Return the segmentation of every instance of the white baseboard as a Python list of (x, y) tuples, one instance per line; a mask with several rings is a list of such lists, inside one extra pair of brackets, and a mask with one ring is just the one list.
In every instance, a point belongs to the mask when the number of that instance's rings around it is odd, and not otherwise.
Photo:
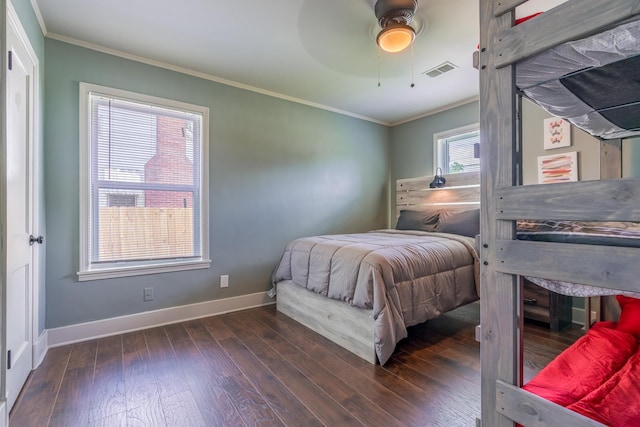
[(48, 329), (48, 346), (53, 347), (114, 335), (174, 323), (267, 305), (275, 304), (275, 300), (269, 297), (265, 291), (236, 297), (162, 309), (78, 324)]
[(48, 331), (45, 329), (41, 335), (37, 339), (33, 344), (33, 369), (37, 368), (41, 364), (45, 357), (48, 349)]
[(6, 409), (7, 407), (6, 403), (6, 399), (2, 399), (0, 402), (0, 427), (7, 427), (8, 425), (8, 414)]
[[(572, 322), (581, 326), (585, 326), (585, 308), (580, 308), (572, 307)], [(596, 311), (591, 311), (591, 324), (595, 323), (598, 320)]]
[(585, 310), (584, 308), (580, 308), (572, 307), (572, 323), (579, 325), (584, 326), (585, 322)]

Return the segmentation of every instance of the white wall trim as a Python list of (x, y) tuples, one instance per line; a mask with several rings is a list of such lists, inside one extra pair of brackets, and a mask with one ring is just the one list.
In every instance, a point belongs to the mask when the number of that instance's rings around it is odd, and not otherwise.
[(179, 322), (257, 307), (266, 305), (275, 304), (275, 300), (269, 297), (266, 291), (252, 294), (168, 308), (78, 324), (48, 329), (48, 347), (55, 347), (102, 337), (124, 333)]
[[(7, 85), (7, 78), (3, 68), (7, 66), (6, 60), (8, 28), (10, 24), (7, 15), (10, 3), (0, 0), (0, 27), (2, 27), (2, 34), (0, 34), (0, 51), (2, 52), (0, 78), (0, 120), (0, 147), (4, 147), (0, 152), (0, 194), (0, 241), (4, 242), (7, 234), (5, 225), (7, 216), (6, 178), (6, 151), (7, 133), (6, 129), (7, 119), (6, 113), (8, 102), (5, 92)], [(6, 396), (6, 368), (7, 330), (5, 318), (7, 304), (6, 303), (6, 247), (3, 243), (0, 247), (0, 310), (1, 314), (0, 321), (0, 423), (3, 427), (7, 425)]]
[[(88, 83), (80, 81), (79, 86), (79, 155), (80, 187), (79, 219), (79, 263), (78, 280), (83, 281), (143, 275), (148, 274), (210, 268), (211, 262), (209, 258), (209, 194), (208, 189), (210, 136), (209, 131), (209, 107), (188, 103), (115, 88)], [(192, 184), (200, 190), (196, 193), (200, 195), (198, 216), (194, 211), (193, 217), (200, 219), (200, 254), (192, 259), (168, 259), (142, 260), (135, 262), (109, 262), (93, 263), (92, 252), (95, 246), (97, 230), (95, 226), (92, 210), (95, 177), (90, 165), (94, 164), (99, 149), (92, 133), (96, 131), (91, 123), (95, 118), (96, 111), (92, 105), (93, 95), (126, 102), (138, 103), (145, 109), (157, 107), (171, 109), (188, 115), (197, 127), (196, 118), (200, 120), (199, 139), (193, 137), (194, 154), (199, 150), (201, 154), (193, 159), (199, 167), (200, 172), (198, 180)]]
[[(30, 118), (29, 163), (30, 175), (29, 179), (30, 185), (29, 189), (31, 209), (30, 231), (33, 235), (38, 236), (43, 234), (39, 228), (40, 220), (40, 171), (38, 167), (41, 154), (38, 149), (40, 145), (40, 112), (41, 108), (39, 59), (12, 4), (8, 1), (7, 16), (8, 22), (13, 28), (20, 41), (25, 48), (33, 66), (31, 70), (32, 88), (29, 113)], [(35, 346), (35, 340), (39, 333), (40, 317), (40, 264), (42, 260), (41, 253), (45, 249), (40, 245), (34, 245), (32, 249), (31, 272), (31, 338), (32, 346)], [(32, 358), (33, 369), (37, 366), (36, 359)]]
[(355, 118), (383, 125), (389, 126), (391, 124), (373, 118), (353, 113), (325, 105), (282, 94), (248, 85), (175, 65), (128, 53), (77, 39), (52, 32), (47, 32), (45, 37), (100, 52), (157, 67), (215, 82), (261, 94), (301, 104)]
[(22, 44), (24, 44), (30, 59), (33, 63), (36, 69), (38, 68), (39, 60), (37, 55), (20, 20), (16, 11), (11, 2), (12, 1), (7, 1), (7, 20), (13, 27)]
[(393, 122), (388, 123), (387, 126), (392, 127), (399, 125), (419, 119), (425, 117), (433, 115), (455, 108), (462, 106), (475, 101), (479, 101), (479, 96), (475, 96), (459, 101), (431, 110), (424, 112), (419, 115), (407, 118), (399, 121)]
[(442, 152), (442, 148), (439, 141), (448, 138), (477, 131), (479, 134), (480, 128), (480, 123), (478, 122), (451, 129), (446, 130), (434, 133), (433, 136), (433, 172), (435, 176), (438, 167), (441, 167), (441, 169), (445, 174), (449, 174), (448, 168), (445, 168), (444, 162), (445, 156)]
[(91, 43), (82, 40), (51, 32), (47, 32), (43, 21), (41, 24), (45, 37), (51, 39), (78, 46), (111, 55), (188, 75), (269, 96), (308, 106), (355, 118), (389, 127), (393, 127), (399, 125), (442, 112), (479, 100), (479, 95), (474, 96), (440, 107), (421, 113), (418, 115), (393, 122), (384, 121), (321, 104), (263, 89), (186, 68), (156, 60)]
[(41, 364), (45, 357), (47, 353), (48, 347), (48, 331), (45, 329), (42, 333), (33, 344), (33, 356), (32, 361), (33, 365), (33, 369), (35, 369)]
[(44, 36), (46, 36), (47, 32), (46, 26), (37, 2), (36, 0), (30, 0), (30, 3), (40, 27), (42, 32)]
[(8, 414), (6, 410), (6, 399), (2, 399), (0, 402), (0, 427), (4, 427), (8, 426)]
[(585, 325), (585, 309), (583, 308), (572, 307), (572, 323), (583, 326)]
[[(40, 172), (38, 167), (40, 154), (38, 150), (40, 139), (40, 118), (39, 113), (41, 109), (39, 59), (11, 1), (7, 1), (5, 10), (7, 31), (12, 31), (17, 38), (21, 48), (24, 48), (30, 64), (24, 63), (29, 66), (30, 85), (29, 92), (29, 139), (28, 143), (29, 183), (30, 204), (29, 223), (30, 232), (40, 236), (41, 232), (38, 228), (40, 221), (40, 207), (39, 202), (40, 188), (39, 184)], [(43, 358), (46, 353), (46, 340), (44, 350), (40, 347), (36, 350), (37, 345), (42, 347), (42, 343), (34, 341), (39, 329), (40, 295), (40, 265), (41, 259), (40, 255), (41, 247), (37, 245), (31, 248), (32, 255), (31, 264), (31, 298), (29, 311), (30, 323), (30, 335), (29, 340), (32, 347), (32, 368), (36, 367), (42, 359), (35, 359), (36, 351), (43, 352), (37, 356)], [(4, 422), (6, 407), (6, 384), (2, 384), (5, 394), (0, 413), (0, 423)], [(6, 348), (6, 329), (2, 328), (3, 346)], [(6, 383), (6, 372), (2, 373), (2, 382)], [(0, 214), (6, 219), (6, 210)], [(5, 311), (6, 308), (6, 299), (2, 304)], [(6, 78), (2, 78), (2, 83), (6, 85)], [(9, 48), (4, 44), (3, 52)]]

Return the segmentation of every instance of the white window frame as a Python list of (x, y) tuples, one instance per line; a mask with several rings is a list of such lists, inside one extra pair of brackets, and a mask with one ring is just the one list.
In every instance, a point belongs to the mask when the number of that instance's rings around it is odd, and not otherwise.
[(433, 169), (434, 175), (439, 167), (444, 175), (450, 173), (446, 159), (446, 154), (442, 147), (443, 143), (441, 142), (445, 139), (472, 132), (479, 131), (480, 127), (478, 122), (474, 124), (468, 125), (461, 127), (441, 132), (435, 133), (433, 136), (433, 144), (434, 154), (433, 152), (434, 164)]
[[(209, 256), (209, 203), (208, 199), (209, 165), (209, 109), (205, 107), (147, 95), (81, 82), (79, 86), (80, 124), (79, 152), (80, 156), (80, 221), (80, 261), (79, 281), (125, 277), (159, 273), (209, 268), (211, 263)], [(91, 263), (90, 251), (93, 246), (90, 219), (90, 176), (91, 154), (90, 131), (91, 112), (90, 93), (98, 93), (109, 97), (161, 107), (201, 114), (202, 118), (202, 140), (200, 166), (201, 170), (200, 197), (201, 202), (199, 207), (201, 256), (197, 258), (188, 260), (174, 259), (132, 262), (115, 262), (96, 265)]]

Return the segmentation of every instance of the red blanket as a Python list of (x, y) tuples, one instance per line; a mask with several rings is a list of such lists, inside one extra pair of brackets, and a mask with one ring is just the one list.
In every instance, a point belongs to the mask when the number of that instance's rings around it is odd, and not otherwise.
[(617, 296), (621, 309), (621, 315), (618, 322), (600, 322), (557, 357), (529, 382), (522, 388), (606, 425), (614, 427), (640, 426), (640, 351), (637, 346), (640, 336), (640, 300), (633, 298)]
[(608, 380), (623, 367), (629, 358), (637, 352), (637, 342), (633, 335), (608, 327), (607, 323), (592, 328), (572, 345), (564, 351), (542, 370), (527, 384), (522, 388), (563, 406), (571, 405), (586, 396)]
[(635, 353), (622, 368), (607, 381), (582, 399), (567, 407), (570, 409), (609, 426), (618, 427), (640, 426), (640, 353)]

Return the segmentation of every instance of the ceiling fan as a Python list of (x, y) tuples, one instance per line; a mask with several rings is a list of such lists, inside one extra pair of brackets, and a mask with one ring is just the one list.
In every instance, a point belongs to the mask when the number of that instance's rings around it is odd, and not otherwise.
[(377, 0), (374, 7), (375, 15), (381, 28), (376, 38), (376, 42), (381, 49), (387, 52), (393, 53), (402, 51), (410, 45), (414, 41), (416, 34), (415, 29), (410, 25), (413, 19), (417, 6), (417, 0)]

